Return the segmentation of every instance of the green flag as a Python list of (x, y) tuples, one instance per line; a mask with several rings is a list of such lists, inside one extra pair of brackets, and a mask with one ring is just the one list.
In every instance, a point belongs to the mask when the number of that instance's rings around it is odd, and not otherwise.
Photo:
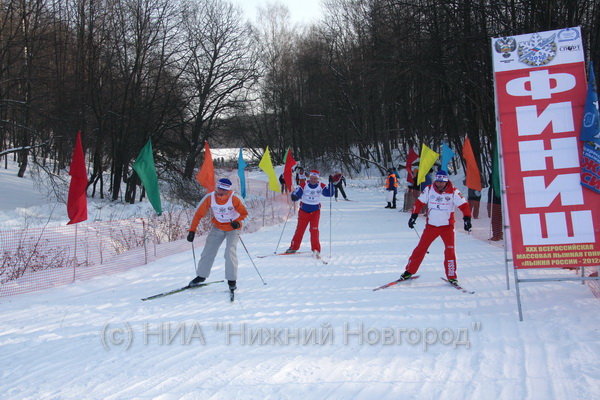
[(496, 143), (493, 149), (492, 175), (492, 181), (491, 183), (495, 194), (499, 197), (501, 196), (500, 180), (499, 161), (498, 144)]
[(149, 139), (147, 143), (140, 152), (133, 166), (133, 168), (138, 175), (146, 191), (147, 196), (154, 209), (159, 216), (162, 214), (162, 209), (157, 175), (152, 150), (151, 139)]

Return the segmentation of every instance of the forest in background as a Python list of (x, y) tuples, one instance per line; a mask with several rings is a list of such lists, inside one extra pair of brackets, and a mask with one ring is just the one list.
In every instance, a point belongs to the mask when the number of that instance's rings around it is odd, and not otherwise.
[(581, 26), (586, 60), (600, 61), (600, 0), (323, 0), (324, 19), (309, 26), (292, 26), (287, 8), (274, 2), (260, 11), (257, 21), (247, 21), (239, 8), (225, 0), (5, 0), (0, 3), (0, 151), (20, 162), (20, 177), (32, 162), (39, 172), (55, 175), (69, 166), (77, 131), (81, 131), (89, 172), (88, 195), (133, 202), (140, 182), (131, 167), (142, 146), (151, 138), (160, 179), (178, 182), (192, 181), (201, 162), (205, 140), (212, 148), (241, 146), (259, 150), (269, 146), (274, 163), (281, 163), (288, 146), (298, 161), (307, 162), (324, 158), (353, 173), (370, 161), (387, 167), (401, 163), (410, 147), (420, 150), (421, 143), (438, 150), (444, 140), (460, 155), (465, 136), (469, 138), (482, 172), (489, 171), (496, 131), (490, 38)]

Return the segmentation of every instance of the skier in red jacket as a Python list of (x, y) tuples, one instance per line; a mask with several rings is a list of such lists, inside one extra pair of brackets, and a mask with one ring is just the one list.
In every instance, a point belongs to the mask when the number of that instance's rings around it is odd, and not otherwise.
[(407, 263), (405, 272), (401, 276), (401, 280), (408, 279), (416, 273), (430, 245), (440, 235), (445, 245), (444, 256), (444, 263), (445, 271), (448, 281), (453, 284), (458, 284), (456, 272), (456, 266), (454, 219), (454, 207), (456, 206), (463, 212), (464, 228), (467, 232), (471, 230), (471, 211), (467, 201), (460, 192), (449, 180), (448, 175), (445, 170), (439, 170), (433, 183), (425, 188), (414, 204), (408, 226), (413, 230), (415, 222), (422, 207), (427, 204), (429, 209), (425, 228), (417, 246), (413, 251)]
[(327, 186), (319, 181), (319, 172), (316, 170), (312, 170), (309, 175), (308, 181), (300, 184), (291, 194), (291, 199), (295, 202), (301, 199), (301, 205), (298, 214), (298, 223), (293, 237), (290, 246), (285, 253), (295, 253), (300, 248), (303, 236), (308, 225), (310, 224), (311, 250), (315, 256), (319, 256), (321, 249), (319, 238), (319, 225), (321, 202), (321, 196), (330, 197), (334, 196), (334, 190), (332, 178)]

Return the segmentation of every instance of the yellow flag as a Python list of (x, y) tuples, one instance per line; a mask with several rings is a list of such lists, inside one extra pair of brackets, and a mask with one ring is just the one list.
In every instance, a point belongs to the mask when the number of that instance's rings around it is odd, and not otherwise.
[(276, 175), (271, 159), (268, 146), (267, 146), (264, 154), (259, 164), (258, 163), (259, 168), (265, 172), (269, 179), (269, 189), (273, 191), (281, 193), (280, 187)]
[(431, 169), (439, 157), (439, 154), (429, 148), (423, 144), (420, 156), (420, 160), (418, 170), (418, 175), (417, 184), (420, 184), (425, 181), (425, 178), (430, 169)]

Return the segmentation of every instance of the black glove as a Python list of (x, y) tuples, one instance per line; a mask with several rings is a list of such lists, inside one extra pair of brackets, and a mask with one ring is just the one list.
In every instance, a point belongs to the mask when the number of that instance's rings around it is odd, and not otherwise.
[(329, 175), (328, 179), (329, 183), (333, 183), (334, 181), (333, 176), (331, 175)]
[(292, 201), (296, 202), (297, 201), (299, 200), (299, 197), (294, 194), (292, 194), (291, 197)]
[(467, 216), (465, 216), (463, 217), (464, 223), (464, 227), (465, 231), (469, 232), (471, 230), (472, 226), (471, 221), (471, 217)]
[(240, 224), (238, 221), (232, 221), (230, 224), (230, 225), (233, 229), (237, 229), (240, 228), (241, 225)]
[(418, 216), (418, 214), (411, 214), (411, 216), (408, 222), (408, 225), (410, 229), (413, 229), (417, 218)]
[(195, 232), (191, 231), (190, 231), (187, 236), (187, 241), (192, 242), (193, 242), (193, 241), (195, 237)]

